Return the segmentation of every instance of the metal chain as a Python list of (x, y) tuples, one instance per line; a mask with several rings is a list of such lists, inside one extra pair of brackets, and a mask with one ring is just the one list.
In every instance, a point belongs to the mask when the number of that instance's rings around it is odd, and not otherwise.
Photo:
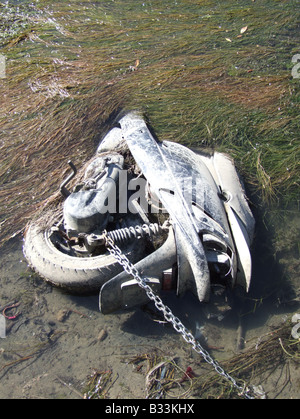
[(144, 289), (149, 299), (153, 301), (157, 309), (163, 313), (165, 320), (172, 324), (173, 328), (182, 335), (183, 339), (192, 346), (195, 351), (202, 356), (207, 363), (213, 366), (216, 372), (230, 382), (238, 391), (239, 395), (249, 399), (253, 398), (247, 393), (251, 390), (238, 385), (235, 379), (225, 371), (217, 361), (213, 359), (209, 353), (208, 353), (188, 330), (184, 325), (179, 318), (174, 315), (169, 307), (165, 305), (159, 296), (154, 293), (151, 287), (147, 284), (148, 280), (146, 277), (141, 276), (136, 268), (122, 252), (121, 250), (105, 232), (106, 238), (106, 245), (109, 251), (115, 258), (125, 271), (133, 277), (141, 288)]

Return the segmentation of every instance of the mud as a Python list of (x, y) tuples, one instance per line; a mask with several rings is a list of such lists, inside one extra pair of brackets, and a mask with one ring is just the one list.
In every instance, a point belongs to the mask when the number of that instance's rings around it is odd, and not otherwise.
[[(98, 310), (98, 296), (72, 296), (44, 282), (29, 269), (22, 253), (22, 239), (17, 237), (7, 245), (0, 258), (0, 284), (1, 306), (18, 301), (20, 305), (5, 312), (15, 319), (6, 320), (7, 337), (0, 339), (0, 376), (1, 398), (22, 398), (39, 399), (76, 398), (87, 397), (87, 382), (96, 371), (111, 374), (110, 384), (105, 393), (105, 398), (142, 399), (147, 395), (146, 381), (147, 373), (147, 364), (130, 363), (131, 360), (144, 354), (155, 354), (166, 359), (176, 359), (176, 363), (184, 372), (189, 365), (197, 375), (206, 374), (211, 368), (202, 359), (170, 326), (154, 316), (151, 307), (119, 312), (104, 316)], [(236, 353), (237, 333), (239, 324), (237, 313), (233, 312), (221, 322), (217, 320), (206, 320), (200, 306), (191, 295), (180, 299), (169, 293), (162, 297), (174, 312), (220, 362), (231, 357)], [(253, 377), (253, 384), (262, 386), (268, 397), (297, 398), (299, 392), (300, 374), (295, 363), (287, 361), (273, 371), (266, 371), (265, 376)], [(289, 307), (268, 315), (270, 307), (266, 306), (263, 310), (247, 318), (245, 347), (258, 344), (261, 338), (284, 323), (292, 311)], [(196, 393), (191, 392), (188, 397), (201, 397), (194, 386)], [(184, 394), (183, 388), (177, 395)]]

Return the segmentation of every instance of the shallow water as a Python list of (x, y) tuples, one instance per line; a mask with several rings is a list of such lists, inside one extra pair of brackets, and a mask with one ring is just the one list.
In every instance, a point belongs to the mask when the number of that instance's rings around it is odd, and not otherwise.
[[(147, 371), (147, 363), (131, 364), (131, 360), (143, 354), (155, 354), (166, 359), (175, 359), (182, 375), (189, 365), (197, 375), (207, 374), (211, 369), (172, 328), (143, 307), (128, 311), (122, 311), (109, 315), (102, 315), (98, 310), (98, 296), (73, 296), (52, 287), (37, 277), (28, 269), (21, 250), (22, 241), (19, 237), (1, 252), (0, 266), (1, 288), (1, 305), (13, 301), (21, 302), (18, 310), (21, 314), (15, 319), (6, 321), (8, 333), (5, 339), (1, 339), (1, 398), (77, 398), (86, 393), (87, 379), (95, 370), (103, 372), (112, 371), (112, 384), (106, 396), (110, 398), (145, 398), (147, 394), (145, 378)], [(191, 294), (179, 299), (171, 293), (166, 293), (162, 295), (164, 301), (220, 363), (237, 353), (237, 334), (239, 309), (235, 309), (221, 321), (214, 319), (207, 320), (202, 307)], [(296, 310), (295, 306), (277, 305), (278, 298), (273, 295), (265, 301), (259, 301), (266, 273), (260, 270), (272, 271), (273, 280), (276, 281), (276, 267), (268, 265), (254, 268), (254, 281), (260, 282), (260, 292), (250, 293), (251, 303), (243, 307), (244, 312), (251, 311), (244, 317), (245, 349), (258, 345), (263, 338), (281, 326)], [(282, 362), (270, 375), (268, 370), (266, 376), (255, 376), (249, 381), (255, 385), (261, 384), (268, 397), (298, 398), (299, 373), (291, 364), (288, 381), (286, 363)], [(173, 389), (172, 397), (181, 397), (187, 388)], [(189, 393), (189, 397), (201, 397), (195, 386), (194, 392)]]
[[(107, 395), (111, 398), (143, 398), (147, 395), (145, 380), (147, 364), (140, 368), (128, 362), (139, 354), (156, 353), (176, 360), (183, 373), (189, 365), (199, 375), (205, 375), (210, 367), (168, 326), (157, 321), (152, 312), (140, 309), (103, 316), (98, 310), (98, 295), (75, 297), (51, 287), (29, 271), (22, 252), (22, 237), (18, 232), (34, 214), (36, 204), (56, 191), (63, 175), (68, 158), (76, 159), (79, 166), (89, 158), (106, 129), (111, 116), (124, 107), (141, 107), (146, 113), (159, 137), (178, 141), (191, 146), (209, 146), (228, 152), (235, 157), (249, 190), (257, 223), (257, 231), (253, 249), (254, 270), (250, 295), (221, 322), (205, 318), (201, 305), (190, 295), (178, 299), (170, 293), (162, 296), (189, 329), (198, 336), (220, 362), (232, 357), (236, 351), (238, 316), (242, 309), (245, 331), (246, 349), (277, 328), (300, 309), (295, 299), (298, 289), (300, 222), (297, 200), (299, 196), (299, 144), (298, 79), (291, 79), (291, 58), (299, 47), (296, 22), (291, 17), (291, 10), (296, 14), (300, 3), (268, 0), (263, 2), (237, 1), (137, 1), (114, 0), (103, 2), (26, 2), (22, 1), (8, 2), (0, 10), (10, 24), (2, 33), (7, 41), (0, 50), (7, 58), (7, 78), (0, 81), (6, 99), (2, 102), (1, 129), (1, 150), (3, 157), (1, 172), (1, 233), (5, 238), (16, 235), (0, 249), (0, 307), (12, 301), (20, 302), (18, 318), (7, 321), (7, 337), (0, 339), (0, 398), (77, 398), (85, 392), (87, 378), (94, 371), (112, 371), (112, 382)], [(289, 368), (284, 360), (269, 374), (252, 377), (251, 384), (261, 385), (270, 397), (299, 397), (299, 374), (292, 361)], [(275, 195), (283, 199), (279, 207), (268, 202)], [(176, 388), (175, 397), (182, 397), (186, 388)], [(201, 398), (196, 388), (188, 396)], [(222, 392), (218, 387), (214, 398)]]

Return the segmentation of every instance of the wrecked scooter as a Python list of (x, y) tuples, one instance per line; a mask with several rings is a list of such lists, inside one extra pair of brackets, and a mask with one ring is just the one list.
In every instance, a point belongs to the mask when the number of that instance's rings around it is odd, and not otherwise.
[(240, 285), (248, 292), (251, 279), (251, 263), (250, 246), (253, 238), (255, 221), (249, 207), (242, 184), (231, 159), (222, 153), (195, 152), (177, 143), (156, 140), (141, 115), (136, 112), (131, 112), (121, 118), (102, 140), (95, 155), (85, 167), (83, 179), (70, 193), (66, 186), (76, 173), (76, 168), (69, 162), (73, 172), (62, 184), (60, 189), (64, 197), (63, 207), (58, 216), (51, 213), (30, 223), (25, 233), (23, 250), (30, 266), (50, 283), (77, 293), (100, 290), (99, 306), (102, 313), (109, 313), (119, 309), (143, 304), (148, 301), (146, 293), (107, 250), (107, 236), (111, 239), (144, 276), (155, 293), (159, 294), (162, 289), (174, 289), (179, 296), (190, 290), (201, 303), (209, 302), (211, 294)]

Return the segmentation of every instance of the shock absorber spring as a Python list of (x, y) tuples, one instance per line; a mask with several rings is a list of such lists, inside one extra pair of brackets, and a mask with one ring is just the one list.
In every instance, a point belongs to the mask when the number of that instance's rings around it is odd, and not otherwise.
[(134, 238), (137, 239), (143, 237), (147, 237), (152, 238), (153, 236), (157, 236), (161, 234), (163, 230), (161, 226), (157, 223), (152, 223), (150, 224), (146, 224), (127, 227), (107, 232), (107, 235), (116, 243), (122, 243), (130, 240)]

